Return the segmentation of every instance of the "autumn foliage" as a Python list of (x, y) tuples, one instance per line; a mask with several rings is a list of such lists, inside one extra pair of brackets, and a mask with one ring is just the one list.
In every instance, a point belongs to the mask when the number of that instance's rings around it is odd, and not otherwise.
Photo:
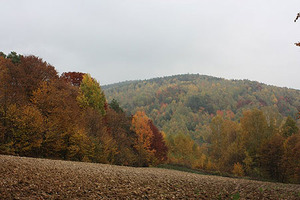
[(134, 146), (137, 152), (138, 156), (138, 166), (146, 166), (149, 164), (155, 164), (163, 162), (167, 159), (167, 152), (168, 150), (163, 138), (162, 134), (149, 118), (146, 116), (145, 112), (141, 111), (137, 111), (135, 115), (133, 116), (132, 121), (132, 129), (136, 134), (136, 140)]
[[(128, 94), (121, 93), (117, 95), (120, 100), (128, 101), (127, 94), (132, 98), (132, 102), (126, 104), (127, 108), (123, 109), (115, 98), (108, 102), (105, 94), (98, 81), (89, 74), (77, 72), (65, 72), (60, 77), (54, 67), (35, 56), (22, 56), (13, 52), (7, 56), (0, 52), (0, 154), (6, 154), (94, 162), (141, 167), (154, 166), (164, 163), (183, 166), (225, 175), (244, 176), (294, 183), (300, 183), (300, 135), (297, 121), (292, 114), (295, 110), (295, 105), (299, 105), (297, 91), (291, 91), (293, 95), (289, 96), (285, 90), (278, 90), (282, 95), (271, 93), (260, 84), (249, 82), (240, 91), (236, 85), (233, 90), (228, 90), (232, 97), (226, 96), (226, 92), (221, 89), (228, 82), (219, 80), (206, 77), (204, 81), (197, 82), (196, 76), (195, 83), (184, 76), (168, 79), (168, 84), (161, 86), (155, 93), (151, 89), (158, 87), (159, 83), (154, 81), (132, 84), (139, 94), (135, 96), (133, 90), (124, 86)], [(132, 115), (127, 112), (132, 108)], [(211, 91), (204, 89), (211, 87)]]
[(85, 73), (77, 72), (66, 72), (62, 73), (60, 77), (65, 81), (73, 85), (73, 86), (77, 86), (79, 87), (82, 81), (84, 74)]
[(126, 115), (115, 100), (108, 104), (99, 83), (88, 74), (76, 72), (66, 72), (59, 77), (54, 67), (35, 56), (22, 56), (13, 52), (7, 56), (2, 53), (0, 57), (0, 153), (6, 154), (74, 160), (136, 166), (146, 166), (158, 164), (166, 160), (166, 147), (159, 131), (147, 116), (138, 114), (133, 117)]

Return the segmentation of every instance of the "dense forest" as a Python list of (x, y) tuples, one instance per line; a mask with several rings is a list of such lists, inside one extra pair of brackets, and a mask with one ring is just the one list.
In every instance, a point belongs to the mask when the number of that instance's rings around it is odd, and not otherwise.
[(59, 75), (55, 68), (37, 56), (24, 56), (13, 52), (8, 55), (0, 52), (0, 153), (15, 155), (105, 163), (132, 166), (155, 166), (162, 163), (177, 165), (223, 174), (261, 178), (283, 182), (300, 183), (300, 136), (297, 124), (298, 110), (300, 103), (300, 91), (270, 86), (256, 82), (246, 81), (228, 80), (206, 76), (194, 75), (183, 75), (140, 81), (130, 81), (101, 87), (98, 81), (89, 74), (77, 72), (65, 72)]
[(165, 134), (169, 149), (168, 156), (168, 162), (207, 170), (216, 170), (222, 173), (233, 173), (237, 175), (245, 175), (255, 177), (261, 177), (281, 181), (300, 182), (300, 172), (300, 139), (297, 126), (298, 110), (300, 106), (300, 91), (286, 88), (281, 88), (247, 80), (230, 80), (195, 74), (186, 74), (140, 81), (130, 81), (104, 86), (104, 92), (109, 100), (114, 99), (118, 100), (125, 111), (132, 114), (139, 110), (143, 110)]
[(132, 116), (126, 116), (116, 101), (107, 102), (99, 83), (88, 74), (74, 72), (62, 73), (60, 77), (54, 67), (35, 56), (23, 56), (12, 52), (7, 56), (2, 52), (0, 56), (0, 153), (5, 154), (73, 160), (105, 163), (134, 166), (143, 166), (156, 165), (166, 160), (167, 149), (162, 134), (144, 112), (138, 112)]

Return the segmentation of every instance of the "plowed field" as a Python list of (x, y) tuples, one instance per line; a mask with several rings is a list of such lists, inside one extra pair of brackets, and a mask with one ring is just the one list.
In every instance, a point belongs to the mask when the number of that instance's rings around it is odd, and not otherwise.
[(290, 199), (300, 199), (300, 185), (273, 183), (221, 177), (196, 174), (164, 169), (150, 168), (136, 168), (89, 163), (30, 158), (0, 155), (0, 199)]

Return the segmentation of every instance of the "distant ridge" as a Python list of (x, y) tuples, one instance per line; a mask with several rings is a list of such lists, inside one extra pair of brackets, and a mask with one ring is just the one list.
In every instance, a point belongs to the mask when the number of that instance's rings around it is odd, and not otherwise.
[[(206, 75), (194, 74), (184, 74), (140, 80), (122, 82), (103, 86), (105, 94), (109, 102), (115, 98), (128, 113), (132, 114), (139, 110), (144, 110), (147, 114), (161, 129), (167, 133), (176, 133), (179, 131), (194, 135), (199, 134), (209, 122), (211, 118), (206, 116), (212, 116), (219, 112), (231, 111), (235, 116), (235, 120), (239, 120), (239, 118), (245, 110), (255, 108), (267, 110), (277, 113), (282, 117), (292, 116), (295, 120), (300, 106), (300, 90), (286, 88), (269, 85), (255, 81), (245, 80), (230, 80)], [(178, 124), (177, 129), (174, 129), (174, 124)]]
[(291, 88), (283, 86), (278, 86), (261, 82), (255, 80), (243, 79), (230, 79), (219, 77), (212, 76), (208, 75), (205, 75), (197, 73), (198, 74), (181, 74), (166, 76), (157, 77), (146, 79), (141, 79), (131, 80), (121, 81), (116, 83), (108, 84), (103, 85), (102, 88), (106, 89), (114, 87), (119, 87), (123, 85), (140, 82), (147, 81), (151, 82), (160, 80), (161, 79), (179, 78), (180, 80), (180, 77), (189, 76), (192, 78), (192, 77), (195, 79), (200, 77), (201, 78), (205, 78), (209, 80), (221, 80), (238, 82), (241, 81), (245, 81), (262, 84), (263, 85), (281, 88), (285, 88), (293, 90), (297, 90), (300, 91), (299, 89)]

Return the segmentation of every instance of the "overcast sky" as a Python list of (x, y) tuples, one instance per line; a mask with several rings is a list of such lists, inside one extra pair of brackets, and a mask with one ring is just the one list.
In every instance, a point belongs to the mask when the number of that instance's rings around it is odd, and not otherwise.
[(103, 85), (127, 80), (144, 79), (179, 74), (196, 73), (231, 79), (248, 79), (274, 85), (300, 89), (300, 47), (296, 47), (294, 43), (300, 41), (300, 20), (294, 24), (295, 15), (300, 11), (300, 0), (146, 0), (76, 0), (64, 1), (52, 0), (46, 1), (34, 0), (0, 0), (0, 17), (1, 21), (0, 36), (0, 50), (7, 54), (12, 51), (25, 55), (36, 55), (53, 65), (61, 73), (67, 71), (77, 71), (90, 73), (94, 77)]

